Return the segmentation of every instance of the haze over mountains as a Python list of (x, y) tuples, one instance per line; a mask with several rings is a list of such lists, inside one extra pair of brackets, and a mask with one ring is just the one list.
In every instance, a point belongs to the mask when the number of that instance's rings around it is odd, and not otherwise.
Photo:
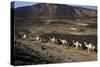
[(95, 10), (85, 8), (73, 6), (66, 5), (60, 4), (50, 4), (46, 3), (48, 4), (44, 3), (39, 3), (31, 6), (27, 6), (21, 7), (14, 9), (14, 12), (15, 16), (23, 18), (31, 18), (46, 19), (82, 19), (85, 18), (83, 19), (96, 18), (97, 16), (97, 11)]

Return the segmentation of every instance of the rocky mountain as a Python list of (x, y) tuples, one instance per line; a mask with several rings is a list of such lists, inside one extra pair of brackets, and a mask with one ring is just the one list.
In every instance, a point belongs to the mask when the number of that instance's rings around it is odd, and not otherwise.
[(21, 17), (24, 18), (30, 18), (35, 19), (33, 18), (44, 19), (79, 19), (88, 18), (86, 19), (91, 18), (96, 18), (97, 16), (97, 11), (96, 10), (88, 9), (80, 7), (76, 7), (62, 4), (55, 4), (43, 3), (39, 3), (31, 6), (20, 7), (15, 9), (14, 12), (15, 16)]

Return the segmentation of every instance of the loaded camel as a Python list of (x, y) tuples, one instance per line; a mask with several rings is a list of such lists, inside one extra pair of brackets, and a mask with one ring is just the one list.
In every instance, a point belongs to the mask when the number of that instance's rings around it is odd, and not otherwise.
[(94, 51), (96, 48), (92, 43), (86, 44), (88, 43), (84, 42), (85, 45), (88, 50), (89, 53), (94, 52)]
[(75, 41), (77, 42), (73, 41), (73, 46), (74, 44), (77, 49), (79, 48), (82, 48), (82, 44), (77, 41)]
[(59, 39), (62, 43), (62, 45), (68, 45), (68, 42), (67, 41), (63, 39)]
[(57, 40), (54, 36), (53, 38), (49, 37), (49, 38), (52, 43), (56, 43), (57, 41)]

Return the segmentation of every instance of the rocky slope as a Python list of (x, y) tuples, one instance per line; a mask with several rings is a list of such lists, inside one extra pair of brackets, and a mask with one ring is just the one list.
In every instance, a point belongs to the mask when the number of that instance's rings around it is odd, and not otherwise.
[(24, 7), (20, 7), (15, 9), (15, 16), (17, 16), (26, 18), (30, 18), (34, 19), (32, 18), (46, 19), (74, 19), (89, 18), (96, 18), (97, 17), (97, 13), (96, 10), (88, 9), (80, 7), (76, 7), (67, 5), (59, 4), (49, 4), (43, 3), (39, 3), (31, 6)]

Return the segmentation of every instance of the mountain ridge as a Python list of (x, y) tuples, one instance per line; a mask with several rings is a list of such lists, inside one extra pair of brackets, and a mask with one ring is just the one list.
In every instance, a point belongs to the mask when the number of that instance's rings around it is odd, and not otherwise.
[(31, 17), (35, 18), (36, 17), (40, 19), (46, 19), (44, 18), (49, 19), (56, 19), (54, 18), (63, 19), (76, 19), (91, 18), (96, 18), (97, 16), (97, 11), (95, 10), (85, 8), (73, 6), (66, 5), (62, 4), (55, 4), (43, 3), (40, 3), (30, 6), (19, 7), (15, 9), (14, 8), (14, 12), (15, 16), (24, 17), (25, 18), (26, 17), (30, 18), (28, 17), (33, 18)]

